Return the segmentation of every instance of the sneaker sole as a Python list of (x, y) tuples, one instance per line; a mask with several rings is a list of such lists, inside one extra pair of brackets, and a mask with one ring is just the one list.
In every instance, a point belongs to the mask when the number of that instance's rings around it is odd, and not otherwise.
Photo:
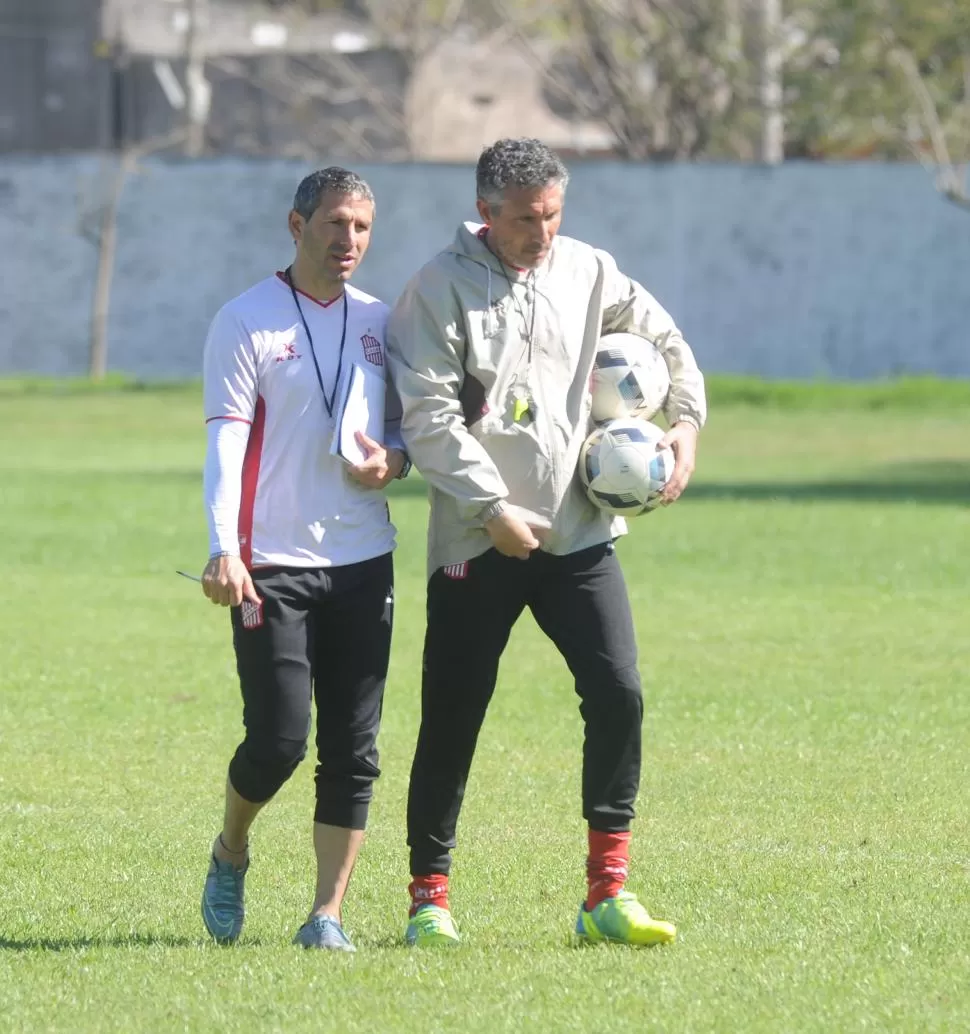
[(588, 931), (576, 929), (574, 933), (580, 942), (586, 944), (620, 944), (635, 947), (651, 947), (673, 943), (676, 939), (676, 927), (671, 924), (658, 921), (654, 928), (643, 931), (632, 939), (616, 937), (605, 935), (596, 930), (592, 936)]
[(406, 944), (410, 947), (422, 948), (457, 947), (461, 943), (459, 939), (443, 935), (429, 935), (422, 937), (411, 937), (406, 934), (405, 937)]

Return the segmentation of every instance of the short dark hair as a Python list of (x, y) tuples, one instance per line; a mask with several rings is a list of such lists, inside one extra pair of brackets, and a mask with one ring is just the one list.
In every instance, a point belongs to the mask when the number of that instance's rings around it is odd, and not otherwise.
[(331, 192), (362, 198), (374, 204), (375, 198), (370, 186), (357, 173), (338, 166), (331, 166), (311, 173), (300, 182), (293, 201), (293, 209), (306, 220), (310, 218), (319, 205), (322, 193)]
[(543, 187), (551, 183), (560, 183), (565, 190), (569, 176), (567, 168), (555, 152), (536, 138), (504, 138), (482, 151), (476, 169), (476, 181), (477, 197), (491, 205), (501, 204), (503, 191), (510, 186), (525, 188)]

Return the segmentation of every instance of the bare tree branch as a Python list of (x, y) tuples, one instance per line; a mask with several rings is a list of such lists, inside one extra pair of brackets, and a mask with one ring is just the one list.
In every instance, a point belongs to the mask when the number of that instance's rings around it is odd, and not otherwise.
[(574, 84), (570, 83), (551, 67), (547, 56), (540, 53), (534, 37), (514, 16), (505, 0), (493, 0), (494, 6), (511, 32), (512, 37), (534, 69), (540, 72), (553, 90), (562, 96), (572, 99), (582, 114), (592, 118), (596, 113), (584, 94), (576, 91)]
[[(954, 165), (948, 145), (946, 132), (933, 97), (920, 72), (918, 64), (912, 52), (896, 40), (890, 52), (890, 58), (901, 70), (920, 111), (922, 125), (928, 135), (933, 152), (935, 164), (932, 169), (935, 175), (938, 188), (947, 199), (964, 207), (970, 208), (970, 198), (967, 194), (965, 183), (965, 167), (961, 169)], [(917, 142), (910, 145), (923, 165), (928, 166)]]

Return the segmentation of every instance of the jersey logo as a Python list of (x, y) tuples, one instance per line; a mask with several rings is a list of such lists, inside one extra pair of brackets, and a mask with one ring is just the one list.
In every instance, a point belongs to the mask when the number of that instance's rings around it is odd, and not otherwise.
[(442, 571), (447, 578), (454, 580), (463, 580), (468, 577), (469, 563), (466, 561), (459, 563), (446, 565), (442, 567)]
[(370, 334), (365, 334), (361, 336), (361, 342), (365, 358), (374, 365), (383, 366), (384, 364), (382, 348), (380, 341)]
[(294, 341), (283, 345), (282, 350), (276, 357), (275, 362), (280, 363), (301, 358), (301, 354), (296, 352), (296, 345)]
[(243, 627), (248, 630), (257, 629), (263, 625), (263, 606), (262, 602), (254, 602), (250, 600), (243, 600), (241, 604), (241, 618)]

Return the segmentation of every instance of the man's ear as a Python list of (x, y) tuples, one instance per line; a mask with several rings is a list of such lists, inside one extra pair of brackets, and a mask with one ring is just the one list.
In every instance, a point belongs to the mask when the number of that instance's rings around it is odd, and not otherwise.
[(306, 221), (295, 209), (291, 209), (288, 216), (288, 226), (294, 242), (298, 243), (302, 237), (303, 231)]
[(487, 202), (480, 198), (476, 200), (476, 208), (483, 222), (487, 225), (491, 225), (492, 221), (492, 217), (491, 208)]

